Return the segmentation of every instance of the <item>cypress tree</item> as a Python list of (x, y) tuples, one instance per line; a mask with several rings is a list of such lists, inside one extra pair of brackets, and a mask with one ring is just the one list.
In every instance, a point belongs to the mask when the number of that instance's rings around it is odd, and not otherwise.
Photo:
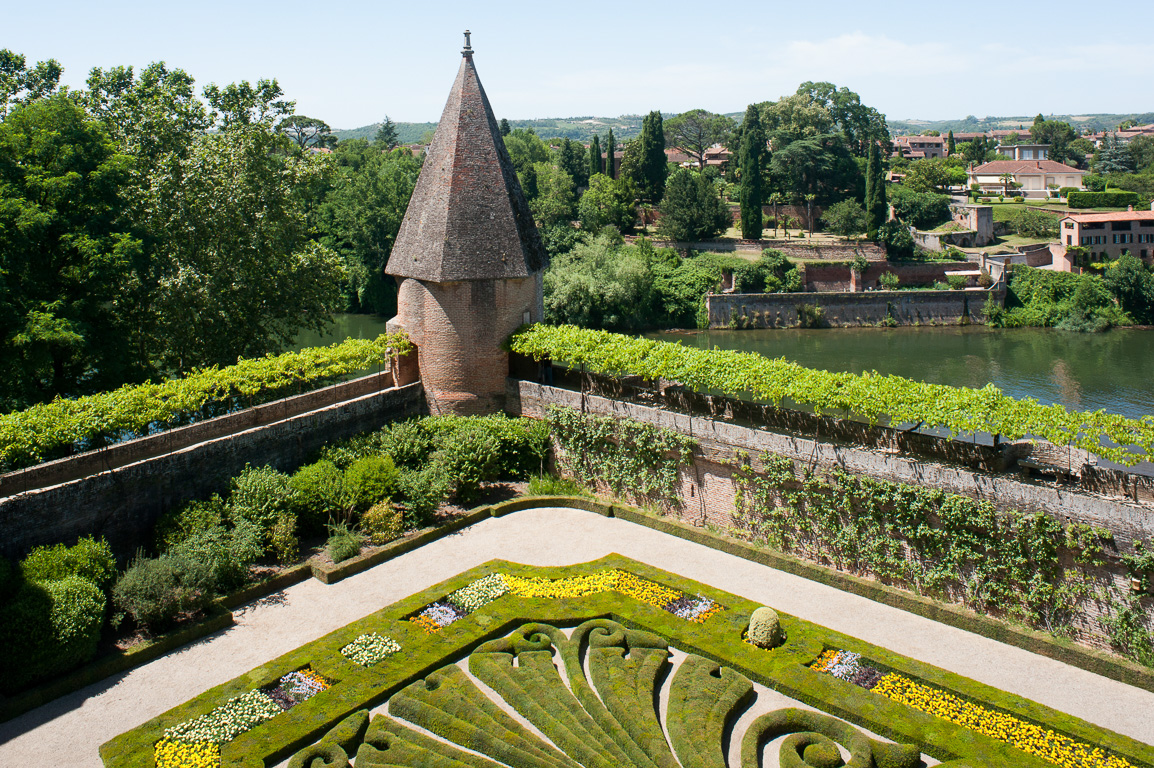
[(616, 179), (615, 156), (616, 146), (612, 129), (610, 128), (608, 131), (606, 151), (606, 157), (605, 161), (606, 173), (610, 178)]
[(948, 132), (947, 143), (947, 151), (949, 155), (954, 155), (956, 148), (954, 136), (952, 129)]
[(645, 196), (655, 204), (660, 202), (663, 196), (667, 171), (667, 164), (662, 117), (660, 111), (651, 111), (643, 120), (641, 139), (642, 158), (641, 167), (646, 186)]
[(502, 136), (507, 136), (511, 133), (511, 128), (509, 123), (507, 119), (501, 118), (499, 125), (499, 131)]
[(756, 240), (760, 239), (762, 234), (762, 217), (763, 193), (761, 168), (766, 146), (765, 136), (760, 121), (759, 109), (754, 105), (748, 105), (742, 128), (742, 141), (740, 147), (741, 178), (740, 187), (741, 230), (743, 239)]
[(887, 202), (884, 175), (880, 155), (880, 151), (876, 143), (871, 143), (868, 159), (866, 177), (866, 185), (865, 208), (868, 220), (867, 231), (869, 239), (875, 239), (880, 228), (885, 221), (887, 214)]
[(603, 173), (604, 166), (602, 161), (600, 145), (598, 135), (593, 135), (591, 142), (589, 152), (590, 177), (599, 173)]

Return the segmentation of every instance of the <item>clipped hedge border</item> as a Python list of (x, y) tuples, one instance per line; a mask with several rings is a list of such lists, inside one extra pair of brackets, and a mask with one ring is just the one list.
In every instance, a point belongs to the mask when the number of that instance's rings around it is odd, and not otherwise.
[[(631, 522), (773, 568), (1041, 655), (1154, 693), (1154, 670), (1107, 653), (1063, 642), (1044, 633), (1016, 627), (958, 606), (953, 606), (726, 536), (646, 513), (627, 505), (609, 504), (584, 497), (524, 496), (507, 501), (479, 507), (439, 528), (428, 528), (407, 535), (379, 549), (332, 566), (311, 561), (293, 567), (272, 578), (216, 600), (221, 609), (232, 609), (312, 577), (330, 585), (487, 519), (528, 509), (555, 506), (578, 509)], [(98, 659), (67, 675), (0, 702), (0, 723), (5, 721), (108, 677), (148, 662), (179, 647), (234, 624), (231, 611), (212, 609), (208, 619), (127, 651)]]
[(23, 692), (0, 701), (0, 722), (7, 721), (60, 697), (70, 694), (113, 675), (141, 666), (182, 646), (231, 626), (235, 623), (232, 609), (281, 590), (308, 578), (313, 574), (308, 564), (301, 564), (285, 570), (273, 577), (216, 599), (205, 608), (206, 617), (194, 624), (179, 628), (129, 649), (101, 656), (69, 673)]
[[(899, 672), (1123, 756), (1136, 766), (1154, 766), (1154, 748), (1026, 700), (783, 613), (781, 617), (789, 639), (781, 648), (766, 652), (741, 641), (741, 632), (756, 603), (618, 555), (574, 566), (540, 568), (493, 560), (397, 602), (216, 687), (102, 745), (99, 751), (106, 767), (151, 765), (153, 746), (167, 728), (212, 710), (219, 703), (271, 682), (305, 664), (337, 683), (308, 701), (244, 733), (222, 746), (222, 765), (255, 768), (282, 760), (319, 739), (334, 725), (359, 710), (376, 706), (398, 691), (466, 653), (531, 621), (566, 626), (606, 616), (630, 627), (656, 632), (676, 647), (729, 666), (753, 680), (896, 741), (912, 741), (937, 759), (976, 759), (989, 766), (1010, 765), (1040, 768), (1053, 765), (958, 725), (912, 709), (807, 667), (825, 647), (850, 648)], [(693, 624), (645, 603), (613, 593), (552, 600), (506, 597), (489, 604), (431, 635), (403, 621), (403, 616), (479, 578), (495, 572), (553, 577), (585, 575), (606, 568), (619, 568), (686, 592), (700, 593), (729, 607), (703, 624)], [(380, 630), (396, 638), (403, 650), (371, 668), (359, 668), (339, 654), (339, 649), (361, 633)]]

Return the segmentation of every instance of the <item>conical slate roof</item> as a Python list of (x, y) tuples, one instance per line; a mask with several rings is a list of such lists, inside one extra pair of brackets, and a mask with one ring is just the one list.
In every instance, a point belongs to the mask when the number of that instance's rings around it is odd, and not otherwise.
[(545, 267), (547, 256), (472, 59), (472, 51), (466, 47), (461, 64), (386, 267), (386, 274), (433, 282), (480, 280), (527, 277)]

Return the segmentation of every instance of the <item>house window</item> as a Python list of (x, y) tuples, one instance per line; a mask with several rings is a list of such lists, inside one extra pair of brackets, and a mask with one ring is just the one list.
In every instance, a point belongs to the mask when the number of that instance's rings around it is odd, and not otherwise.
[(1022, 159), (1028, 160), (1033, 159), (1033, 151), (1028, 149), (1022, 151)]
[(1114, 222), (1112, 226), (1112, 231), (1130, 231), (1131, 229), (1132, 222), (1128, 221), (1122, 221), (1118, 222)]

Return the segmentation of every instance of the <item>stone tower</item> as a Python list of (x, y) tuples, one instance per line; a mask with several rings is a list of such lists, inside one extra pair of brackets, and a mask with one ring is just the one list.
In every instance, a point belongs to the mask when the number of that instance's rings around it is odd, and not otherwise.
[(385, 271), (399, 280), (398, 313), (389, 323), (389, 331), (405, 330), (417, 348), (419, 370), (432, 414), (482, 414), (502, 410), (509, 355), (500, 346), (519, 325), (543, 319), (542, 273), (548, 259), (475, 67), (467, 32), (462, 60)]

